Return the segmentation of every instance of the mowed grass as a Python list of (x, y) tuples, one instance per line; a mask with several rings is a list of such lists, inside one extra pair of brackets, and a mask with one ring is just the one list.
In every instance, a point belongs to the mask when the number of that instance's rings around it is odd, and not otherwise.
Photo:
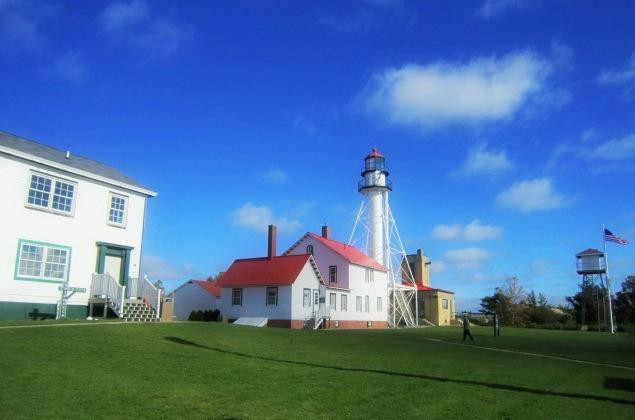
[[(434, 328), (376, 331), (296, 331), (281, 329), (261, 329), (210, 323), (167, 323), (147, 325), (112, 324), (0, 329), (0, 419), (29, 418), (109, 418), (113, 417), (214, 418), (508, 418), (635, 418), (635, 338), (626, 335), (513, 329), (503, 329), (501, 337), (491, 337), (491, 329), (474, 327), (475, 342), (463, 345), (459, 328)], [(479, 346), (535, 353), (624, 366), (632, 369), (587, 364), (484, 349)]]

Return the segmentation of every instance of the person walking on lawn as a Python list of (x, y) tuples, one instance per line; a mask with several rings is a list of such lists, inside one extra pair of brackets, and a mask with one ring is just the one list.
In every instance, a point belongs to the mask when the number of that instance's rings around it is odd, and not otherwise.
[(465, 341), (467, 335), (468, 336), (470, 337), (471, 341), (474, 341), (470, 331), (470, 322), (468, 318), (467, 313), (463, 313), (463, 341)]

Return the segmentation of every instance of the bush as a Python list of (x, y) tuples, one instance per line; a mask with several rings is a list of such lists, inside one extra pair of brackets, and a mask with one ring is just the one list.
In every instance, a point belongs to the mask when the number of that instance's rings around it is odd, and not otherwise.
[(220, 311), (217, 309), (215, 310), (208, 310), (202, 311), (200, 310), (196, 311), (192, 311), (188, 318), (188, 321), (216, 322), (221, 321)]

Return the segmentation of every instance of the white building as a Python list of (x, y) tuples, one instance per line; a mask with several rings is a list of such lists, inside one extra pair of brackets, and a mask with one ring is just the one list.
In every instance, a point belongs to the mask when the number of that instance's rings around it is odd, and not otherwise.
[(342, 328), (387, 328), (387, 276), (385, 268), (355, 248), (330, 239), (328, 227), (323, 228), (323, 236), (307, 233), (280, 257), (276, 255), (276, 231), (274, 226), (270, 226), (268, 257), (236, 260), (225, 273), (219, 282), (222, 289), (221, 296), (223, 317), (231, 322), (240, 318), (266, 318), (268, 326), (299, 328), (307, 327)]
[(221, 310), (221, 289), (214, 280), (213, 282), (202, 280), (189, 280), (173, 291), (170, 295), (173, 299), (173, 314), (175, 320), (183, 321), (188, 319), (192, 311)]
[[(66, 316), (73, 318), (86, 318), (89, 297), (97, 295), (110, 305), (119, 316), (124, 316), (124, 298), (140, 296), (154, 299), (157, 293), (144, 281), (138, 279), (147, 199), (156, 193), (107, 165), (4, 132), (0, 132), (0, 195), (2, 202), (0, 213), (0, 319), (9, 320), (31, 318), (40, 315), (54, 317), (64, 305), (59, 305), (62, 295), (60, 286), (86, 288), (86, 292), (78, 292), (69, 298)], [(93, 273), (103, 273), (93, 283)]]

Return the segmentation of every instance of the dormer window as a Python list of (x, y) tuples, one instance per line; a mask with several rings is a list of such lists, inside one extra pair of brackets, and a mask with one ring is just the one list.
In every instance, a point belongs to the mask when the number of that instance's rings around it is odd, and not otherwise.
[(64, 214), (72, 215), (76, 188), (75, 183), (38, 173), (31, 173), (30, 181), (26, 206), (45, 209)]
[(306, 253), (309, 254), (313, 255), (314, 249), (312, 245), (308, 245), (306, 248)]
[(126, 223), (127, 205), (128, 198), (125, 196), (112, 193), (109, 196), (109, 201), (110, 205), (108, 222), (113, 225), (121, 227), (125, 227)]

